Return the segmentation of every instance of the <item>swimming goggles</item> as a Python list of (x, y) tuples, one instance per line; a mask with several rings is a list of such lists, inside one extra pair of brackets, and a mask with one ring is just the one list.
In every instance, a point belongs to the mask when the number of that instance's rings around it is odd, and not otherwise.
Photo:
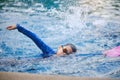
[(67, 55), (71, 54), (67, 52), (69, 51), (62, 45), (61, 45), (63, 52)]

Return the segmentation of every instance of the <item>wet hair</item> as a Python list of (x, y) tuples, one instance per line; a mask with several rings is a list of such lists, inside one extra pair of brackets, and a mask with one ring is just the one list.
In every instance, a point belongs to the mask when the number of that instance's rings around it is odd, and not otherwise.
[(76, 46), (71, 43), (68, 43), (63, 46), (70, 46), (72, 48), (72, 52), (76, 52), (77, 50)]

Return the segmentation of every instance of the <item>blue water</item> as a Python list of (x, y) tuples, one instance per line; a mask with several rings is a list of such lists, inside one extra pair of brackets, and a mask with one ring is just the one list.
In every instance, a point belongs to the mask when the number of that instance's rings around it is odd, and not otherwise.
[[(115, 58), (104, 57), (102, 54), (103, 50), (104, 51), (120, 45), (120, 0), (33, 0), (1, 0), (0, 3), (0, 71), (11, 72), (23, 72), (40, 74), (61, 75), (73, 76), (92, 77), (105, 77), (120, 78), (120, 59), (119, 57)], [(69, 56), (63, 57), (52, 57), (44, 59), (37, 57), (41, 52), (33, 42), (28, 38), (16, 30), (14, 31), (10, 31), (6, 30), (6, 26), (13, 24), (15, 24), (18, 23), (37, 34), (43, 40), (55, 50), (57, 50), (57, 46), (67, 43), (74, 43), (77, 47), (78, 48), (78, 52)], [(84, 55), (84, 54), (88, 54), (89, 55)]]

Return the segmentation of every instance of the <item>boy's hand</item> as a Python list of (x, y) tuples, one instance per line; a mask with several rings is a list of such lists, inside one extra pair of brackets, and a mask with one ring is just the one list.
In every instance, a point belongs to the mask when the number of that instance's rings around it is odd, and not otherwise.
[(10, 26), (9, 26), (5, 29), (12, 30), (16, 29), (16, 25), (12, 25)]

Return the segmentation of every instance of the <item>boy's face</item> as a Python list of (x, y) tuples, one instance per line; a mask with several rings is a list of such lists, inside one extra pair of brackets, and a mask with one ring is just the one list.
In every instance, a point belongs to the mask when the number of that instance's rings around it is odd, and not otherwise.
[(66, 55), (67, 53), (67, 55), (72, 53), (72, 49), (71, 46), (67, 45), (68, 46), (59, 46), (57, 52), (58, 57), (59, 56)]

